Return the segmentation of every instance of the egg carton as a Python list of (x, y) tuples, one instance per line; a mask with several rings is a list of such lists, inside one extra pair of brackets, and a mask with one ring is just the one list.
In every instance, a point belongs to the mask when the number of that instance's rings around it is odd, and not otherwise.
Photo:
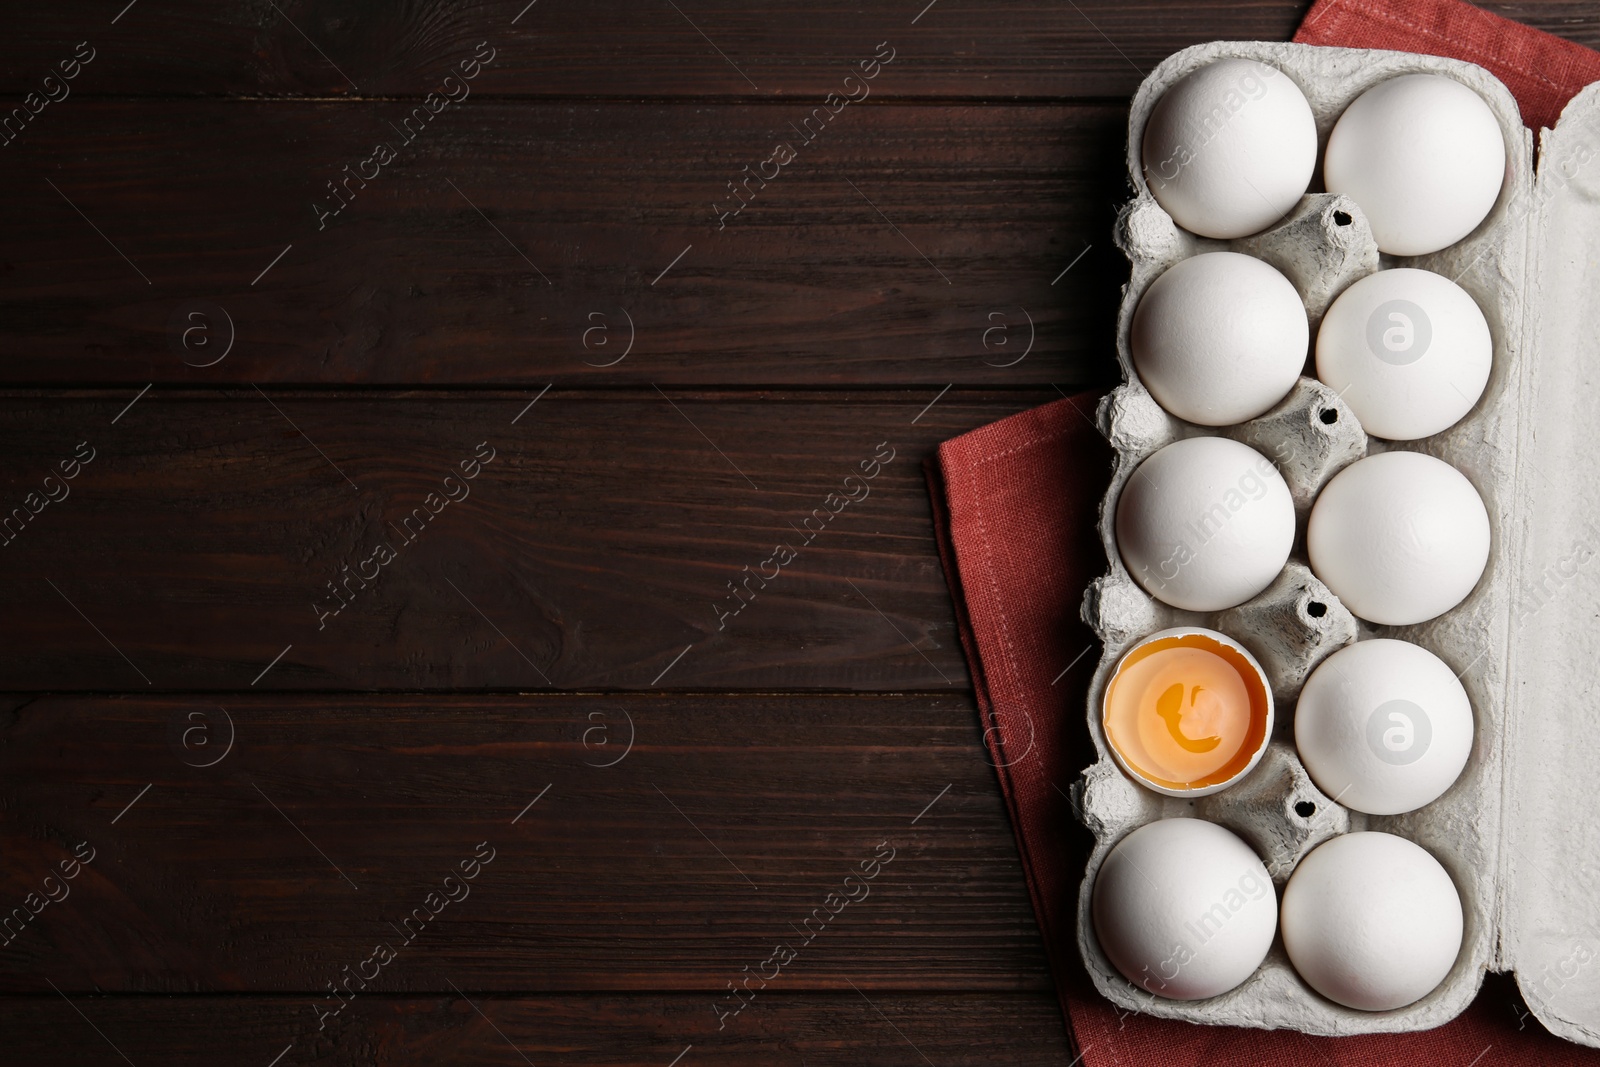
[[(1075, 807), (1096, 839), (1078, 901), (1078, 937), (1083, 958), (1100, 993), (1123, 1009), (1190, 1021), (1334, 1035), (1425, 1030), (1464, 1011), (1488, 970), (1513, 971), (1530, 1010), (1551, 1032), (1575, 1042), (1600, 1047), (1600, 682), (1600, 535), (1586, 510), (1600, 502), (1600, 226), (1600, 83), (1584, 89), (1540, 142), (1539, 162), (1509, 90), (1483, 68), (1454, 60), (1404, 53), (1257, 42), (1217, 42), (1169, 56), (1143, 83), (1131, 106), (1127, 160), (1135, 197), (1120, 211), (1116, 238), (1133, 265), (1118, 317), (1118, 354), (1125, 382), (1102, 402), (1098, 421), (1115, 450), (1114, 472), (1098, 521), (1111, 568), (1086, 594), (1082, 615), (1104, 643), (1087, 704), (1097, 759), (1074, 788)], [(1463, 945), (1453, 968), (1436, 990), (1409, 1006), (1379, 1013), (1350, 1009), (1323, 998), (1295, 973), (1278, 938), (1253, 977), (1227, 993), (1197, 1002), (1163, 999), (1131, 983), (1115, 969), (1096, 941), (1091, 906), (1093, 881), (1110, 848), (1138, 825), (1175, 815), (1210, 819), (1232, 830), (1256, 848), (1280, 890), (1299, 860), (1324, 840), (1354, 830), (1382, 830), (1413, 840), (1440, 860), (1460, 892), (1465, 922)], [(1322, 147), (1339, 115), (1361, 92), (1391, 77), (1419, 71), (1446, 75), (1479, 92), (1497, 116), (1507, 145), (1507, 177), (1489, 217), (1463, 241), (1429, 256), (1381, 256), (1359, 207), (1346, 197), (1314, 191), (1269, 232), (1233, 241), (1203, 239), (1178, 228), (1145, 186), (1139, 155), (1144, 125), (1160, 96), (1185, 74), (1229, 56), (1270, 63), (1298, 83), (1312, 107)], [(1132, 314), (1149, 283), (1180, 259), (1220, 249), (1251, 254), (1277, 267), (1299, 290), (1315, 328), (1327, 306), (1351, 282), (1383, 267), (1418, 266), (1456, 280), (1483, 308), (1493, 340), (1493, 368), (1485, 393), (1465, 419), (1440, 435), (1399, 445), (1368, 438), (1339, 396), (1307, 376), (1272, 411), (1241, 425), (1211, 429), (1181, 422), (1158, 406), (1133, 371), (1129, 342)], [(1357, 620), (1309, 570), (1304, 543), (1306, 517), (1316, 493), (1336, 472), (1362, 456), (1396, 447), (1426, 452), (1452, 464), (1476, 486), (1491, 516), (1492, 550), (1486, 573), (1464, 602), (1438, 619), (1412, 626), (1374, 626)], [(1355, 639), (1397, 637), (1426, 647), (1458, 671), (1475, 710), (1475, 739), (1465, 771), (1443, 797), (1412, 813), (1377, 817), (1344, 809), (1312, 783), (1293, 746), (1293, 704), (1307, 675), (1327, 655)], [(1186, 612), (1153, 600), (1129, 576), (1117, 550), (1113, 522), (1118, 497), (1138, 463), (1172, 440), (1209, 434), (1239, 439), (1275, 461), (1292, 491), (1298, 518), (1294, 553), (1274, 584), (1247, 603), (1220, 613)], [(1274, 735), (1256, 770), (1228, 790), (1200, 799), (1167, 798), (1139, 786), (1114, 763), (1101, 725), (1100, 702), (1119, 657), (1138, 639), (1164, 627), (1198, 624), (1227, 632), (1251, 649), (1267, 672), (1277, 707)]]

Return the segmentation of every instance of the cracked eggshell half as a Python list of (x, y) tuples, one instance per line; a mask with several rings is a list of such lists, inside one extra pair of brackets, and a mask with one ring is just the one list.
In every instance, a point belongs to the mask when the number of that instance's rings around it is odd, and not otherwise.
[(1199, 627), (1177, 627), (1156, 632), (1138, 642), (1123, 655), (1107, 684), (1102, 702), (1102, 727), (1112, 754), (1125, 773), (1152, 791), (1173, 797), (1194, 798), (1222, 791), (1248, 775), (1261, 759), (1273, 730), (1275, 707), (1268, 679), (1259, 662), (1243, 645), (1222, 632)]

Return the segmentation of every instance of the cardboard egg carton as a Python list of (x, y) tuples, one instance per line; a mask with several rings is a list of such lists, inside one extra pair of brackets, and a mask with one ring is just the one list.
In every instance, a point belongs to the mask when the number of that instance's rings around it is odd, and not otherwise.
[[(1414, 54), (1254, 42), (1219, 42), (1185, 49), (1164, 61), (1142, 84), (1129, 114), (1128, 165), (1135, 196), (1121, 211), (1116, 238), (1133, 265), (1119, 315), (1118, 352), (1125, 383), (1102, 402), (1099, 421), (1117, 456), (1098, 525), (1111, 567), (1087, 593), (1082, 613), (1104, 644), (1089, 696), (1088, 720), (1099, 758), (1075, 788), (1076, 809), (1097, 839), (1077, 904), (1082, 956), (1100, 992), (1123, 1009), (1199, 1023), (1290, 1029), (1324, 1035), (1421, 1030), (1439, 1025), (1466, 1009), (1488, 970), (1513, 971), (1529, 1008), (1550, 1031), (1575, 1042), (1600, 1047), (1600, 745), (1600, 527), (1600, 403), (1600, 85), (1591, 85), (1569, 105), (1556, 129), (1543, 131), (1536, 171), (1533, 141), (1508, 90), (1484, 69), (1463, 62)], [(1440, 987), (1412, 1005), (1383, 1013), (1351, 1010), (1323, 998), (1297, 976), (1278, 939), (1262, 966), (1241, 986), (1214, 998), (1184, 1002), (1155, 996), (1122, 977), (1096, 943), (1091, 907), (1093, 879), (1111, 847), (1139, 824), (1174, 816), (1206, 817), (1236, 832), (1259, 852), (1279, 890), (1304, 854), (1332, 836), (1365, 828), (1395, 833), (1422, 845), (1443, 864), (1460, 892), (1466, 926), (1460, 955)], [(1315, 114), (1321, 146), (1346, 105), (1378, 82), (1406, 73), (1432, 71), (1477, 90), (1500, 121), (1507, 145), (1507, 178), (1490, 216), (1466, 239), (1438, 253), (1401, 259), (1379, 254), (1360, 208), (1347, 198), (1313, 192), (1267, 233), (1231, 242), (1203, 239), (1178, 228), (1146, 188), (1139, 157), (1144, 125), (1160, 95), (1188, 72), (1227, 56), (1272, 64), (1300, 85)], [(1452, 278), (1475, 298), (1487, 318), (1494, 344), (1494, 365), (1484, 396), (1461, 423), (1429, 439), (1396, 445), (1366, 437), (1350, 409), (1329, 389), (1306, 376), (1275, 409), (1243, 425), (1204, 429), (1163, 411), (1139, 382), (1128, 347), (1132, 315), (1148, 284), (1179, 259), (1216, 249), (1243, 252), (1270, 262), (1295, 284), (1316, 327), (1327, 305), (1351, 282), (1380, 268), (1414, 265)], [(1358, 621), (1309, 570), (1303, 542), (1307, 513), (1321, 485), (1351, 461), (1395, 446), (1426, 452), (1455, 465), (1481, 493), (1491, 518), (1493, 545), (1486, 573), (1465, 602), (1439, 618), (1415, 626), (1379, 627)], [(1306, 676), (1323, 658), (1354, 639), (1375, 635), (1420, 643), (1459, 672), (1476, 714), (1474, 747), (1460, 779), (1437, 801), (1407, 815), (1371, 816), (1344, 809), (1312, 783), (1293, 748), (1293, 705)], [(1183, 612), (1152, 599), (1128, 575), (1115, 545), (1114, 518), (1119, 494), (1139, 462), (1173, 439), (1216, 433), (1248, 443), (1277, 463), (1293, 494), (1299, 522), (1295, 552), (1273, 585), (1247, 604), (1219, 613)], [(1278, 707), (1274, 736), (1257, 769), (1232, 788), (1198, 800), (1168, 798), (1137, 786), (1112, 760), (1102, 728), (1100, 704), (1115, 664), (1132, 643), (1155, 630), (1188, 623), (1219, 629), (1247, 645), (1266, 668)]]

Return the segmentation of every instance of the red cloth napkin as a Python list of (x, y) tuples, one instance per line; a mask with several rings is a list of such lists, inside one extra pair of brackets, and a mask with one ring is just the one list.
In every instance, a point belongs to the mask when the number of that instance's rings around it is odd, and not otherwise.
[[(1120, 1012), (1094, 990), (1075, 947), (1075, 906), (1090, 841), (1072, 813), (1066, 791), (1093, 758), (1084, 705), (1099, 646), (1077, 615), (1085, 588), (1107, 565), (1096, 531), (1098, 505), (1108, 484), (1110, 451), (1092, 421), (1097, 395), (1085, 394), (1027, 411), (944, 443), (927, 471), (940, 550), (977, 696), (986, 744), (1012, 819), (1029, 889), (1074, 1039), (1087, 1066), (1160, 1063), (1184, 1067), (1220, 1064), (1357, 1067), (1422, 1063), (1466, 1067), (1514, 1062), (1600, 1067), (1600, 1053), (1552, 1037), (1528, 1014), (1509, 977), (1491, 975), (1469, 1011), (1436, 1030), (1413, 1034), (1315, 1038), (1295, 1032), (1200, 1026)], [(1600, 54), (1452, 0), (1317, 0), (1294, 39), (1306, 43), (1408, 50), (1465, 59), (1488, 68), (1511, 87), (1529, 124), (1553, 124), (1563, 104), (1586, 83), (1600, 79)]]
[(1293, 38), (1296, 43), (1397, 50), (1456, 58), (1483, 66), (1505, 83), (1519, 103), (1524, 123), (1534, 130), (1554, 126), (1563, 106), (1584, 86), (1600, 79), (1600, 53), (1485, 11), (1458, 0), (1418, 0), (1412, 4), (1395, 0), (1317, 0)]

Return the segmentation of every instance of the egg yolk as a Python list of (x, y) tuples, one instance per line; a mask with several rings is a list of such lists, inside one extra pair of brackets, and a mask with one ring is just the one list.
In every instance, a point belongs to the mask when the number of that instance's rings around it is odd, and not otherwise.
[(1107, 738), (1127, 766), (1148, 781), (1175, 790), (1201, 788), (1227, 781), (1241, 771), (1265, 742), (1268, 700), (1266, 689), (1255, 669), (1240, 652), (1202, 634), (1183, 634), (1155, 640), (1130, 652), (1120, 663), (1106, 690), (1102, 718)]

